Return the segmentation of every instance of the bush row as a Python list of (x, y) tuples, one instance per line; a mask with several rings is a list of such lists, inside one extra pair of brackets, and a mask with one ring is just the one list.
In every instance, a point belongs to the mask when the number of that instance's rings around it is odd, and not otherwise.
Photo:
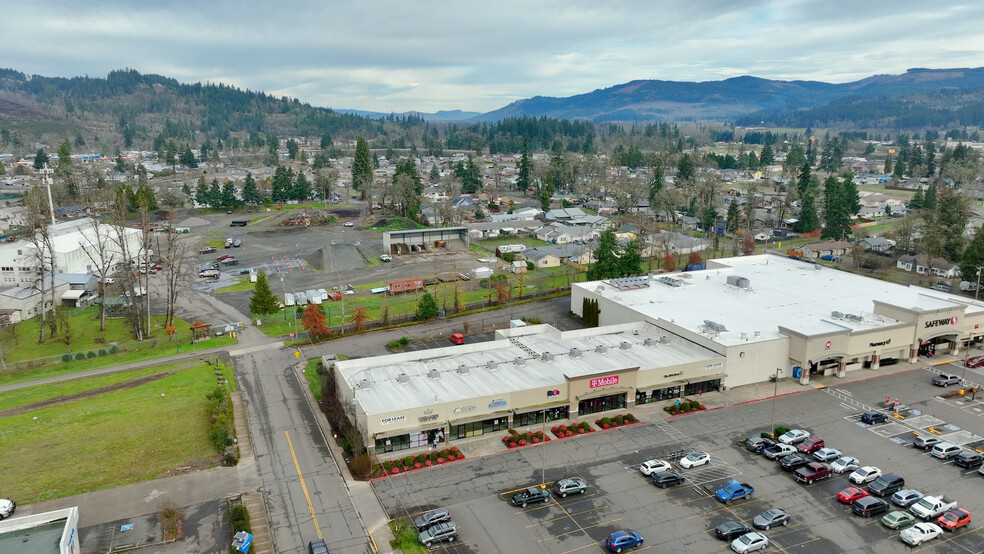
[(519, 433), (513, 430), (510, 430), (510, 434), (502, 438), (503, 444), (510, 448), (514, 448), (531, 444), (536, 444), (550, 440), (550, 438), (544, 435), (542, 431), (533, 432)]
[[(97, 351), (79, 352), (74, 355), (74, 360), (81, 360), (94, 358), (98, 356), (102, 357), (111, 354), (115, 354), (119, 351), (117, 346), (113, 345), (108, 350), (104, 349), (100, 349)], [(73, 355), (66, 353), (61, 356), (61, 362), (69, 362), (73, 360)]]
[(705, 410), (706, 407), (695, 400), (690, 400), (682, 399), (680, 404), (673, 404), (663, 407), (663, 410), (672, 415), (676, 415), (682, 413), (687, 413), (695, 411)]
[(630, 413), (624, 415), (620, 414), (611, 418), (607, 417), (603, 417), (595, 422), (601, 429), (607, 429), (621, 426), (632, 423), (638, 422), (638, 419)]
[(238, 448), (233, 447), (235, 440), (235, 434), (232, 404), (227, 391), (222, 386), (218, 386), (207, 395), (207, 408), (210, 424), (208, 435), (213, 448), (222, 456), (222, 464), (226, 466), (232, 466), (237, 464), (239, 457)]
[(398, 474), (402, 472), (423, 468), (463, 459), (465, 457), (456, 446), (451, 448), (427, 453), (422, 453), (415, 456), (410, 455), (400, 459), (388, 461), (376, 465), (375, 470), (381, 474)]
[(552, 427), (551, 432), (558, 438), (566, 438), (578, 435), (592, 432), (595, 430), (586, 422), (574, 422), (569, 425), (563, 425)]

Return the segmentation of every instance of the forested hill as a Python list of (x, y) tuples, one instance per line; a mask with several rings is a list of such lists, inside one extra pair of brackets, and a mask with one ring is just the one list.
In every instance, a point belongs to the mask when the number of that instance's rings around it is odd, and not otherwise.
[(566, 119), (585, 119), (597, 122), (618, 121), (734, 121), (738, 119), (756, 125), (764, 116), (773, 121), (799, 110), (818, 108), (848, 97), (863, 99), (929, 93), (949, 89), (972, 91), (979, 98), (984, 82), (984, 68), (968, 69), (911, 69), (901, 75), (877, 75), (854, 82), (835, 84), (812, 81), (778, 81), (745, 76), (718, 81), (696, 82), (680, 82), (656, 80), (639, 80), (566, 98), (538, 97), (517, 101), (472, 120), (493, 121), (504, 117), (545, 116)]

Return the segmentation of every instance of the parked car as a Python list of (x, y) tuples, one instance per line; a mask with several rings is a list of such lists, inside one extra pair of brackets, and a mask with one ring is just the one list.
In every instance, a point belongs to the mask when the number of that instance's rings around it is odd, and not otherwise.
[(868, 487), (869, 492), (878, 496), (885, 496), (896, 492), (904, 488), (905, 484), (905, 479), (895, 473), (889, 473), (881, 476), (874, 480)]
[(833, 474), (830, 465), (818, 462), (812, 462), (798, 469), (794, 473), (794, 478), (798, 481), (810, 485), (817, 481), (828, 478)]
[(856, 470), (849, 475), (849, 480), (854, 483), (859, 485), (871, 482), (880, 477), (882, 473), (879, 468), (872, 466), (865, 466)]
[(452, 542), (456, 539), (458, 534), (454, 521), (446, 521), (434, 525), (419, 534), (418, 538), (423, 545), (429, 548), (433, 543), (442, 542)]
[(936, 445), (943, 441), (936, 436), (932, 435), (921, 435), (916, 437), (916, 439), (912, 443), (914, 447), (924, 450), (930, 450)]
[(788, 444), (780, 443), (766, 449), (762, 452), (768, 459), (777, 460), (789, 455), (797, 452), (796, 447)]
[(839, 474), (848, 472), (852, 472), (860, 467), (860, 463), (858, 459), (850, 456), (842, 456), (842, 457), (834, 461), (831, 465), (833, 471)]
[(869, 517), (887, 512), (889, 507), (888, 503), (881, 499), (868, 496), (859, 499), (852, 503), (852, 512), (863, 517)]
[(884, 526), (890, 529), (900, 529), (912, 525), (916, 521), (914, 517), (907, 512), (901, 511), (893, 511), (882, 517), (881, 521)]
[(943, 530), (934, 523), (919, 522), (904, 530), (900, 534), (900, 538), (903, 542), (912, 546), (916, 546), (941, 535)]
[(115, 279), (112, 277), (106, 277), (102, 279), (103, 284), (113, 284), (115, 283)]
[(757, 515), (753, 518), (753, 526), (759, 529), (769, 530), (772, 527), (780, 525), (787, 526), (792, 517), (783, 509), (776, 509), (774, 508), (761, 513)]
[(329, 554), (327, 546), (323, 539), (317, 539), (309, 542), (309, 554)]
[(222, 260), (221, 264), (226, 265), (238, 265), (239, 262), (237, 258), (233, 257), (227, 257), (226, 259)]
[(680, 459), (679, 463), (680, 467), (687, 469), (698, 466), (708, 464), (710, 461), (710, 457), (708, 453), (704, 452), (692, 452)]
[(11, 516), (14, 512), (16, 508), (16, 504), (14, 501), (7, 499), (0, 499), (0, 520)]
[(658, 486), (661, 488), (667, 488), (668, 486), (679, 485), (686, 479), (678, 473), (669, 471), (665, 471), (653, 475), (652, 480), (653, 485)]
[(645, 540), (638, 532), (630, 530), (619, 530), (608, 536), (605, 541), (605, 546), (612, 552), (620, 553), (625, 549), (641, 545)]
[(932, 377), (932, 384), (943, 387), (960, 383), (961, 378), (955, 374), (941, 373)]
[(647, 476), (651, 476), (652, 474), (671, 470), (672, 466), (669, 462), (662, 460), (655, 459), (644, 462), (640, 465), (640, 472)]
[(242, 243), (241, 240), (238, 239), (234, 240), (234, 241), (232, 246), (236, 248), (240, 247)]
[(836, 449), (830, 448), (822, 448), (813, 453), (815, 459), (821, 462), (828, 462), (839, 459), (842, 455), (842, 452)]
[(769, 543), (768, 538), (760, 533), (754, 532), (750, 532), (734, 540), (731, 545), (731, 550), (739, 554), (760, 550), (766, 548)]
[(453, 333), (450, 337), (451, 342), (459, 345), (464, 344), (464, 337), (462, 333)]
[(225, 254), (227, 255), (222, 255), (217, 258), (217, 262), (221, 262), (227, 259), (235, 258), (235, 256), (230, 254)]
[(418, 532), (421, 532), (436, 524), (451, 520), (451, 516), (450, 511), (446, 508), (439, 508), (425, 512), (414, 519), (413, 522)]
[(747, 440), (745, 444), (746, 450), (759, 454), (763, 452), (766, 449), (776, 444), (774, 440), (764, 437), (754, 437)]
[(836, 497), (838, 501), (847, 504), (851, 504), (855, 501), (862, 498), (866, 497), (870, 494), (863, 489), (853, 487), (849, 487), (837, 493)]
[(343, 223), (344, 228), (345, 227), (353, 227), (354, 225), (355, 224), (351, 221), (347, 221)]
[(204, 247), (199, 250), (199, 254), (207, 254), (216, 252), (217, 250), (215, 247), (207, 246), (205, 247)]
[(954, 457), (954, 464), (958, 466), (970, 469), (982, 466), (984, 462), (984, 456), (977, 452), (972, 450), (963, 450)]
[(955, 508), (948, 511), (938, 518), (937, 523), (940, 527), (947, 531), (954, 531), (958, 528), (966, 526), (971, 522), (971, 515), (967, 510), (960, 508)]
[(745, 534), (752, 532), (752, 528), (742, 522), (734, 521), (728, 521), (715, 528), (715, 536), (719, 539), (728, 541), (732, 541), (737, 538)]
[(825, 443), (822, 438), (814, 436), (806, 439), (797, 446), (799, 452), (806, 454), (812, 453), (824, 447)]
[(779, 460), (781, 468), (787, 471), (794, 471), (810, 463), (811, 463), (810, 459), (800, 454), (791, 454)]
[(804, 430), (798, 429), (792, 429), (781, 435), (778, 439), (780, 443), (795, 445), (804, 441), (810, 437), (810, 433)]
[(884, 413), (872, 411), (870, 412), (865, 412), (861, 417), (860, 421), (866, 424), (873, 425), (879, 423), (883, 423), (887, 421), (887, 417)]
[(380, 260), (384, 262), (388, 262), (392, 261), (392, 256), (387, 254), (383, 254), (379, 256)]
[(528, 504), (539, 502), (547, 502), (550, 498), (549, 490), (538, 487), (531, 487), (513, 494), (511, 501), (515, 506), (526, 508)]
[(568, 478), (557, 481), (554, 486), (554, 492), (561, 497), (566, 498), (568, 494), (582, 494), (585, 492), (587, 485), (583, 479), (577, 478)]
[(907, 508), (921, 499), (924, 495), (919, 491), (911, 489), (904, 489), (898, 491), (892, 495), (891, 500), (894, 504), (903, 508)]
[(715, 495), (718, 500), (725, 503), (744, 498), (751, 498), (754, 492), (754, 488), (749, 483), (742, 483), (734, 479), (728, 479), (725, 486), (716, 491)]
[(933, 447), (930, 454), (934, 457), (945, 460), (949, 459), (958, 455), (962, 450), (960, 446), (947, 442), (940, 442)]
[(929, 521), (937, 518), (948, 511), (957, 507), (957, 501), (948, 498), (943, 496), (925, 496), (910, 507), (910, 511), (913, 515), (926, 521)]
[(979, 367), (984, 366), (984, 356), (977, 356), (969, 358), (965, 363), (965, 366), (971, 368), (975, 368)]

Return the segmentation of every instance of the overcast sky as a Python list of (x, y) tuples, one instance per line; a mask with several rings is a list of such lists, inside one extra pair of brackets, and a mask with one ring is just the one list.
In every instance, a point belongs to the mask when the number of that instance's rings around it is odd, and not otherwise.
[(881, 73), (900, 73), (911, 67), (943, 68), (984, 66), (984, 0), (874, 2), (866, 0), (621, 0), (364, 1), (154, 0), (24, 1), (0, 0), (4, 19), (0, 66), (47, 76), (105, 76), (110, 70), (127, 67), (146, 73), (157, 73), (186, 82), (219, 82), (291, 97), (319, 106), (391, 112), (455, 109), (486, 112), (531, 96), (570, 96), (638, 79), (702, 81), (747, 75), (776, 79), (802, 79), (843, 82)]

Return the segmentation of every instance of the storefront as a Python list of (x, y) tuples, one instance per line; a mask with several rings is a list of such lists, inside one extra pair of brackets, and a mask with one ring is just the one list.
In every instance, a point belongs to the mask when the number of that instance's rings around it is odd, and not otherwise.
[(432, 429), (388, 436), (380, 434), (375, 437), (375, 452), (379, 454), (426, 447), (432, 444), (444, 442), (444, 431), (442, 427)]
[(458, 440), (494, 432), (507, 430), (509, 426), (508, 414), (503, 414), (499, 416), (476, 420), (458, 423), (451, 423), (449, 427), (449, 440)]
[(626, 392), (616, 394), (581, 400), (578, 402), (578, 414), (581, 416), (605, 411), (622, 409), (626, 407)]
[(527, 411), (522, 413), (516, 413), (513, 417), (513, 427), (521, 427), (544, 423), (559, 420), (567, 419), (569, 416), (569, 404), (565, 402), (564, 403), (531, 411)]

